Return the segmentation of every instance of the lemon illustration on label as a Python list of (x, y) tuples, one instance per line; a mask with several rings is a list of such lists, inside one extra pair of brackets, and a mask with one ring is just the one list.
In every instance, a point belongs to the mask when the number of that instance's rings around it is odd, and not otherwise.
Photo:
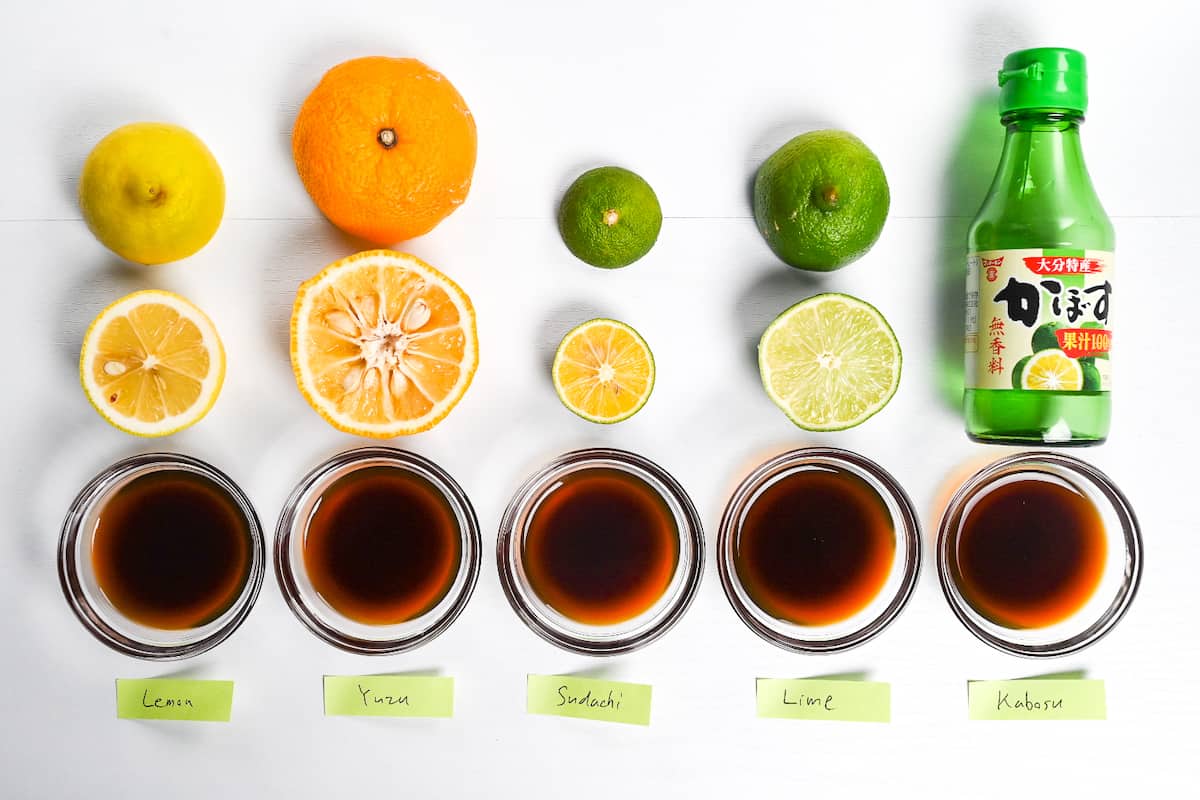
[(1025, 365), (1021, 375), (1021, 388), (1031, 390), (1077, 391), (1083, 388), (1084, 376), (1082, 368), (1078, 361), (1067, 356), (1063, 351), (1056, 349), (1047, 349), (1034, 354)]

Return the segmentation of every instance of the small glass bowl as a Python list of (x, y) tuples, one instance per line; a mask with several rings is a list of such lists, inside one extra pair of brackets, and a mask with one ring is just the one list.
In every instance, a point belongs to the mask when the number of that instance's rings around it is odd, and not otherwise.
[[(875, 462), (853, 452), (834, 448), (812, 447), (786, 452), (760, 465), (740, 484), (728, 502), (720, 526), (717, 545), (719, 574), (727, 598), (742, 621), (762, 638), (782, 648), (802, 653), (836, 653), (856, 647), (875, 637), (894, 621), (907, 604), (915, 588), (920, 571), (922, 546), (919, 523), (911, 501), (893, 477)], [(758, 606), (743, 584), (736, 568), (736, 556), (741, 529), (750, 509), (765, 490), (778, 481), (802, 471), (819, 469), (832, 467), (854, 474), (866, 482), (884, 502), (890, 514), (896, 539), (892, 566), (886, 581), (872, 601), (851, 617), (826, 625), (803, 626), (778, 618)]]
[[(428, 643), (449, 628), (465, 608), (477, 583), (480, 563), (481, 540), (477, 518), (469, 499), (456, 481), (436, 464), (411, 452), (385, 447), (364, 447), (343, 452), (318, 465), (301, 480), (287, 500), (277, 525), (274, 552), (277, 578), (285, 599), (297, 618), (319, 638), (346, 651), (367, 655), (384, 655), (404, 652)], [(315, 589), (305, 567), (304, 544), (309, 523), (324, 492), (336, 481), (355, 471), (372, 467), (391, 467), (409, 471), (425, 479), (441, 493), (455, 515), (461, 539), (459, 566), (449, 589), (437, 605), (417, 617), (398, 624), (372, 625), (349, 618), (332, 607)]]
[[(1034, 452), (1014, 455), (987, 466), (963, 483), (949, 502), (940, 522), (936, 553), (939, 578), (944, 594), (956, 616), (971, 633), (992, 647), (1011, 654), (1034, 658), (1062, 656), (1080, 651), (1106, 635), (1124, 615), (1136, 594), (1142, 572), (1142, 545), (1138, 522), (1126, 498), (1106, 475), (1080, 459), (1058, 453)], [(954, 575), (957, 537), (970, 510), (983, 495), (1001, 483), (1030, 478), (1061, 483), (1085, 496), (1099, 512), (1104, 524), (1107, 546), (1105, 566), (1098, 585), (1085, 605), (1065, 620), (1046, 627), (1018, 629), (997, 624), (975, 610), (957, 586)]]
[[(62, 526), (58, 564), (60, 580), (67, 602), (86, 629), (102, 642), (118, 652), (146, 660), (174, 660), (192, 657), (208, 651), (229, 637), (245, 620), (258, 597), (265, 570), (265, 541), (258, 518), (249, 499), (227, 475), (201, 460), (173, 453), (152, 453), (133, 456), (114, 463), (86, 484), (72, 504)], [(217, 618), (199, 627), (177, 630), (167, 630), (149, 627), (129, 619), (114, 607), (99, 586), (91, 557), (93, 538), (100, 512), (115, 492), (135, 479), (151, 473), (165, 470), (193, 472), (215, 483), (234, 501), (245, 521), (251, 548), (249, 568), (241, 591), (230, 607)]]
[[(510, 501), (500, 524), (497, 542), (497, 560), (502, 587), (513, 609), (525, 624), (541, 638), (565, 650), (584, 655), (609, 656), (632, 652), (658, 639), (679, 621), (694, 599), (702, 576), (704, 541), (701, 521), (687, 493), (673, 477), (654, 462), (633, 453), (617, 449), (594, 448), (569, 452), (555, 459), (527, 479)], [(613, 625), (590, 625), (567, 617), (546, 603), (533, 589), (523, 564), (525, 539), (535, 511), (548, 494), (556, 489), (562, 479), (571, 473), (596, 468), (619, 470), (639, 478), (657, 492), (673, 514), (678, 537), (678, 557), (673, 575), (665, 591), (651, 607), (634, 618)]]

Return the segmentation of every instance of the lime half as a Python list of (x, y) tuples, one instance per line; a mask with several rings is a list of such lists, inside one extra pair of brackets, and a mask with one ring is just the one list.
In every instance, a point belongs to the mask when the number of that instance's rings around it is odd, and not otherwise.
[(758, 347), (760, 373), (768, 395), (798, 427), (815, 431), (841, 430), (860, 424), (883, 408), (896, 392), (900, 379), (902, 356), (898, 340), (883, 315), (870, 304), (846, 294), (826, 293), (803, 300), (780, 314), (764, 332)]

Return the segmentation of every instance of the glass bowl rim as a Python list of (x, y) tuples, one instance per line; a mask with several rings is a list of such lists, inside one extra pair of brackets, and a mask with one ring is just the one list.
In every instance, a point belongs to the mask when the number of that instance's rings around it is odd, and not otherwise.
[[(477, 515), (471, 502), (459, 483), (444, 469), (430, 459), (408, 450), (382, 445), (368, 445), (340, 451), (314, 466), (298, 481), (284, 503), (275, 529), (274, 568), (279, 589), (292, 613), (309, 631), (325, 642), (348, 652), (364, 655), (389, 655), (409, 651), (428, 643), (446, 631), (464, 611), (476, 587), (480, 569), (482, 543)], [(333, 474), (345, 467), (368, 461), (383, 461), (411, 471), (428, 473), (435, 479), (430, 481), (450, 505), (464, 524), (460, 533), (465, 543), (456, 579), (465, 572), (464, 582), (449, 606), (426, 627), (415, 633), (395, 639), (371, 640), (347, 634), (324, 622), (306, 602), (292, 574), (293, 562), (290, 545), (291, 539), (307, 522), (299, 517), (302, 503)]]
[[(650, 459), (627, 450), (609, 447), (590, 447), (568, 451), (550, 460), (527, 477), (513, 493), (499, 524), (496, 547), (498, 572), (503, 591), (512, 609), (527, 627), (545, 641), (567, 651), (582, 655), (613, 656), (635, 651), (659, 639), (680, 621), (695, 599), (702, 580), (705, 557), (705, 540), (701, 519), (689, 495), (680, 483), (664, 468)], [(566, 468), (578, 468), (606, 462), (623, 463), (647, 472), (660, 483), (678, 506), (682, 520), (678, 534), (681, 543), (690, 544), (691, 559), (685, 563), (682, 546), (676, 570), (685, 570), (677, 597), (661, 611), (663, 617), (646, 631), (599, 642), (580, 637), (548, 621), (528, 607), (517, 584), (516, 566), (511, 557), (510, 541), (521, 533), (516, 530), (516, 523), (552, 477)]]
[[(726, 598), (741, 621), (761, 638), (781, 648), (802, 654), (830, 654), (844, 652), (867, 643), (888, 628), (907, 606), (915, 591), (921, 573), (924, 548), (919, 519), (909, 496), (896, 479), (878, 463), (854, 451), (829, 446), (810, 446), (792, 449), (772, 457), (760, 464), (741, 480), (727, 502), (721, 519), (717, 542), (718, 571)], [(904, 572), (893, 596), (882, 611), (858, 629), (833, 639), (817, 640), (791, 636), (770, 627), (757, 618), (738, 595), (737, 588), (741, 583), (727, 555), (735, 526), (754, 494), (766, 480), (788, 469), (811, 464), (826, 464), (846, 467), (863, 472), (879, 483), (895, 505), (898, 512), (894, 520), (901, 533), (905, 551)]]
[[(242, 625), (257, 601), (266, 571), (266, 543), (260, 520), (252, 503), (241, 487), (225, 473), (206, 461), (180, 453), (162, 451), (137, 454), (123, 458), (111, 464), (88, 481), (73, 500), (61, 527), (57, 561), (60, 584), (69, 606), (88, 632), (112, 649), (125, 655), (149, 661), (169, 661), (190, 658), (209, 651), (227, 639)], [(224, 614), (234, 613), (226, 622), (209, 634), (193, 642), (169, 645), (149, 643), (115, 629), (95, 612), (82, 587), (76, 551), (83, 524), (98, 504), (125, 479), (140, 471), (156, 471), (175, 467), (195, 472), (216, 483), (232, 498), (247, 523), (251, 544), (250, 564), (245, 583), (237, 598)]]
[[(1033, 659), (1059, 657), (1079, 652), (1106, 636), (1127, 612), (1140, 586), (1144, 557), (1140, 526), (1129, 501), (1107, 474), (1082, 459), (1062, 453), (1037, 450), (1010, 455), (981, 467), (962, 483), (948, 502), (939, 522), (936, 549), (937, 572), (943, 593), (955, 616), (976, 638), (993, 648), (1009, 654)], [(1048, 464), (1071, 475), (1084, 477), (1110, 503), (1121, 524), (1125, 555), (1129, 565), (1129, 572), (1114, 601), (1098, 619), (1079, 633), (1058, 642), (1031, 645), (1004, 638), (981, 627), (966, 610), (971, 607), (955, 585), (946, 554), (953, 526), (975, 493), (996, 479), (1040, 464)]]

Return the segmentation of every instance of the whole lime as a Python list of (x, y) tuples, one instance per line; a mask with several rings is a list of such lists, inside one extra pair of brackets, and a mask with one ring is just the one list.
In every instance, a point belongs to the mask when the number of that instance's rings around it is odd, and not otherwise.
[(589, 170), (577, 178), (568, 189), (561, 202), (558, 215), (559, 230), (565, 244), (576, 257), (593, 266), (605, 268), (625, 267), (646, 255), (656, 242), (662, 223), (662, 214), (658, 199), (649, 184), (637, 174), (621, 167), (607, 166)]
[(814, 271), (833, 271), (862, 257), (879, 238), (891, 204), (887, 180), (878, 158), (861, 140), (844, 131), (826, 130), (806, 133), (792, 139), (765, 160), (755, 177), (753, 204), (757, 227), (777, 256), (792, 267)]
[(1093, 361), (1088, 362), (1084, 359), (1080, 359), (1080, 361), (1083, 377), (1083, 384), (1082, 389), (1085, 391), (1100, 391), (1101, 387), (1101, 378), (1099, 370)]
[(1043, 350), (1052, 349), (1059, 349), (1060, 345), (1056, 336), (1056, 332), (1062, 327), (1060, 323), (1051, 321), (1043, 324), (1037, 328), (1033, 334), (1031, 342), (1035, 353)]
[[(1082, 323), (1081, 327), (1085, 329), (1098, 330), (1105, 330), (1105, 325), (1095, 321), (1089, 321)], [(1097, 353), (1093, 358), (1109, 359), (1109, 353), (1105, 352), (1103, 353)]]
[(1022, 376), (1026, 365), (1034, 356), (1028, 355), (1017, 361), (1012, 372), (1012, 385), (1014, 389), (1022, 389)]

